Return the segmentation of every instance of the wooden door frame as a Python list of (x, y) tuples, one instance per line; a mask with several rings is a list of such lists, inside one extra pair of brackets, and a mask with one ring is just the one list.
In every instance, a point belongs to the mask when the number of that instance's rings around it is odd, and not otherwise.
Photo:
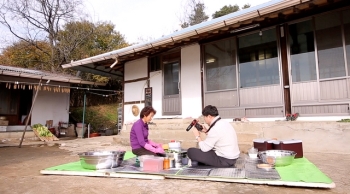
[(285, 24), (277, 26), (279, 34), (280, 50), (281, 58), (280, 56), (281, 61), (282, 83), (282, 87), (284, 99), (284, 105), (285, 109), (284, 111), (285, 115), (290, 114), (292, 113), (291, 106), (290, 86), (289, 70), (288, 55), (288, 48), (287, 31), (288, 27), (287, 24)]

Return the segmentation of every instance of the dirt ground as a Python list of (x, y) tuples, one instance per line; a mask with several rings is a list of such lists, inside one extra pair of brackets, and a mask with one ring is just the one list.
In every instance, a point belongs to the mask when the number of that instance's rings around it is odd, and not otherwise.
[[(72, 176), (41, 175), (40, 170), (50, 167), (79, 160), (78, 156), (73, 152), (66, 149), (61, 149), (57, 146), (37, 145), (32, 146), (12, 147), (0, 147), (0, 193), (5, 194), (26, 193), (24, 194), (71, 193), (139, 193), (143, 194), (154, 193), (196, 193), (200, 194), (207, 193), (213, 194), (228, 193), (259, 193), (263, 194), (292, 193), (350, 193), (350, 155), (311, 153), (303, 153), (307, 158), (317, 166), (336, 183), (336, 188), (330, 189), (299, 188), (289, 187), (260, 185), (229, 183), (205, 181), (185, 180), (172, 179), (158, 180), (127, 179), (121, 178), (108, 178), (94, 177)], [(115, 144), (111, 146), (115, 148)]]

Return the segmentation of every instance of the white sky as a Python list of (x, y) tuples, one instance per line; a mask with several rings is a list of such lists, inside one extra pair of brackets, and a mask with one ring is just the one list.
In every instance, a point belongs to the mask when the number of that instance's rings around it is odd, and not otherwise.
[[(181, 25), (180, 19), (184, 12), (184, 8), (188, 0), (84, 0), (86, 11), (90, 16), (89, 20), (93, 22), (104, 21), (109, 21), (115, 25), (115, 30), (123, 34), (126, 40), (130, 44), (153, 40), (172, 33), (177, 30), (181, 30), (180, 23)], [(226, 5), (233, 5), (237, 4), (240, 7), (248, 3), (252, 6), (254, 6), (270, 1), (268, 0), (243, 0), (239, 1), (235, 0), (201, 0), (204, 4), (206, 8), (205, 12), (209, 17), (209, 21), (213, 13)], [(0, 36), (0, 51), (14, 42), (19, 40), (2, 25), (0, 25), (0, 32), (2, 36)]]
[[(109, 21), (115, 25), (115, 30), (118, 31), (125, 36), (126, 40), (130, 43), (143, 42), (140, 40), (148, 41), (152, 39), (157, 39), (165, 35), (171, 34), (176, 30), (180, 29), (180, 18), (183, 14), (184, 6), (188, 0), (85, 0), (85, 6), (89, 14), (91, 15), (93, 22), (102, 21)], [(213, 13), (226, 5), (234, 5), (236, 4), (240, 7), (248, 3), (252, 6), (254, 6), (270, 1), (268, 0), (245, 0), (241, 1), (223, 0), (202, 0), (202, 1), (206, 7), (205, 13), (208, 15), (210, 20)]]

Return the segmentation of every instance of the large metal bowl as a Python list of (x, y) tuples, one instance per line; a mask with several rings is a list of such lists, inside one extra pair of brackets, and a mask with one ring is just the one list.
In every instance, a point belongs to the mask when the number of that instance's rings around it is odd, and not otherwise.
[(267, 151), (262, 151), (258, 152), (259, 157), (264, 163), (273, 165), (277, 167), (283, 166), (287, 166), (291, 164), (294, 160), (294, 158), (296, 154), (296, 152), (287, 150), (265, 150)]
[(96, 170), (101, 169), (109, 169), (114, 168), (120, 166), (123, 161), (124, 155), (125, 155), (125, 151), (101, 151), (99, 152), (88, 152), (80, 153), (78, 154), (80, 158), (80, 162), (83, 168), (88, 169)]

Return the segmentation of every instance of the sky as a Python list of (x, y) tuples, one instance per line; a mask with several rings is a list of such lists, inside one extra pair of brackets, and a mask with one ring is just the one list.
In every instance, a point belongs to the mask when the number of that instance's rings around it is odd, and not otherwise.
[[(123, 34), (128, 43), (137, 43), (157, 39), (181, 29), (180, 24), (181, 24), (180, 20), (183, 15), (187, 0), (85, 0), (86, 11), (90, 14), (92, 22), (103, 21), (109, 21), (115, 25), (115, 30)], [(242, 1), (226, 0), (201, 0), (204, 4), (206, 8), (205, 12), (209, 17), (209, 21), (213, 13), (220, 10), (224, 5), (234, 5), (236, 4), (240, 7), (248, 3), (252, 6), (254, 6), (270, 1), (268, 0), (246, 0)]]
[[(115, 30), (120, 32), (125, 38), (128, 43), (132, 44), (151, 41), (173, 33), (177, 30), (181, 30), (180, 24), (184, 14), (185, 6), (189, 0), (83, 0), (84, 4), (84, 12), (88, 14), (90, 18), (85, 18), (85, 14), (81, 16), (90, 21), (95, 22), (101, 21), (106, 22), (112, 22), (115, 26)], [(240, 7), (248, 3), (252, 6), (254, 6), (270, 1), (268, 0), (243, 0), (239, 1), (235, 0), (200, 0), (206, 7), (205, 12), (209, 17), (209, 21), (213, 13), (220, 10), (224, 5), (233, 5), (237, 4)], [(0, 32), (2, 36), (0, 36), (0, 53), (4, 48), (19, 40), (11, 34), (7, 28), (0, 24)]]

